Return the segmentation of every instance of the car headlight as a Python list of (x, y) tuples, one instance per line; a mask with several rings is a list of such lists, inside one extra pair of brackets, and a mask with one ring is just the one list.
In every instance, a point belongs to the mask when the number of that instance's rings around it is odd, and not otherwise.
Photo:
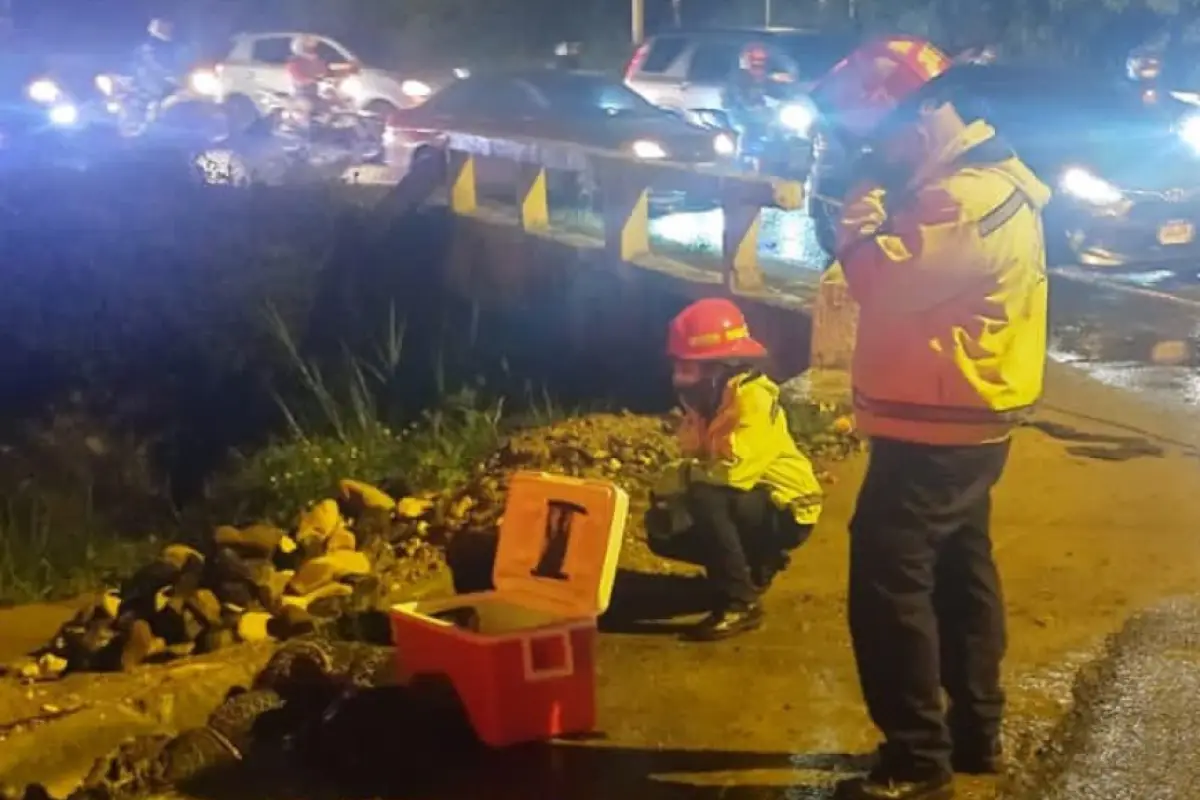
[(1062, 175), (1059, 182), (1060, 189), (1078, 200), (1097, 206), (1111, 206), (1120, 203), (1124, 198), (1122, 192), (1114, 185), (1081, 167), (1070, 167)]
[(649, 140), (639, 140), (632, 143), (631, 149), (636, 158), (649, 160), (662, 159), (666, 158), (667, 154), (664, 148), (656, 142)]
[(801, 135), (807, 135), (815, 121), (816, 115), (813, 109), (803, 104), (794, 103), (783, 106), (780, 110), (778, 118), (781, 125)]
[(409, 79), (402, 82), (401, 87), (401, 92), (410, 98), (417, 99), (422, 99), (432, 95), (432, 88), (426, 83), (422, 81)]
[(733, 137), (726, 133), (720, 133), (715, 136), (713, 142), (714, 152), (720, 156), (730, 156), (735, 154), (736, 150), (736, 143)]
[(28, 97), (35, 102), (43, 104), (49, 104), (57, 102), (63, 93), (54, 81), (46, 79), (39, 79), (30, 83), (27, 89)]
[(362, 79), (356, 75), (352, 75), (343, 79), (339, 85), (338, 89), (339, 93), (356, 100), (364, 93), (365, 88)]
[(462, 67), (458, 67), (453, 70), (454, 77), (461, 80), (468, 79), (471, 75), (471, 72), (468, 68)]
[(63, 127), (69, 127), (76, 124), (79, 117), (79, 113), (77, 107), (69, 103), (62, 103), (54, 105), (50, 108), (48, 116), (51, 123), (56, 126)]
[(200, 69), (191, 73), (189, 77), (189, 84), (192, 90), (198, 94), (209, 97), (219, 97), (222, 93), (222, 87), (221, 82), (215, 71), (208, 69)]
[(111, 96), (114, 92), (115, 88), (115, 83), (111, 75), (103, 74), (96, 76), (94, 80), (95, 85), (98, 91), (107, 96)]
[(1180, 122), (1177, 129), (1180, 137), (1194, 150), (1200, 153), (1200, 114), (1192, 114), (1184, 117)]

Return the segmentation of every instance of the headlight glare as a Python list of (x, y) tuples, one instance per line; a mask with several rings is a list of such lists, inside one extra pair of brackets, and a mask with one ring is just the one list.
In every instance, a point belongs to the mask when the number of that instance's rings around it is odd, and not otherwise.
[(189, 83), (192, 90), (198, 94), (209, 97), (217, 97), (221, 95), (222, 91), (221, 82), (217, 75), (214, 71), (207, 69), (202, 69), (192, 72), (189, 78)]
[(74, 105), (67, 103), (63, 103), (52, 106), (49, 112), (49, 120), (53, 125), (61, 127), (69, 127), (75, 125), (79, 117), (78, 109)]
[(632, 143), (631, 148), (634, 155), (639, 159), (652, 160), (663, 159), (667, 157), (665, 149), (657, 142), (650, 140), (639, 140)]
[(720, 133), (715, 136), (713, 142), (714, 152), (720, 156), (731, 156), (735, 154), (736, 150), (736, 142), (732, 136), (726, 133)]
[(791, 103), (782, 107), (779, 112), (779, 121), (782, 126), (802, 135), (808, 134), (815, 120), (816, 115), (813, 109), (803, 104), (797, 103)]
[(409, 79), (404, 81), (401, 85), (401, 90), (406, 96), (416, 99), (422, 99), (428, 97), (432, 94), (432, 89), (429, 85), (422, 81)]
[(339, 93), (357, 100), (364, 93), (364, 86), (361, 78), (355, 75), (351, 75), (343, 79), (339, 85)]
[(50, 104), (56, 102), (62, 94), (60, 88), (52, 81), (48, 79), (39, 79), (30, 83), (27, 90), (29, 98), (37, 103), (46, 104)]
[(1180, 122), (1178, 128), (1178, 132), (1181, 138), (1194, 150), (1200, 153), (1200, 114), (1192, 114), (1183, 118)]
[(1059, 182), (1060, 189), (1078, 200), (1097, 206), (1111, 206), (1120, 203), (1123, 199), (1123, 193), (1112, 184), (1081, 167), (1070, 167), (1062, 175)]

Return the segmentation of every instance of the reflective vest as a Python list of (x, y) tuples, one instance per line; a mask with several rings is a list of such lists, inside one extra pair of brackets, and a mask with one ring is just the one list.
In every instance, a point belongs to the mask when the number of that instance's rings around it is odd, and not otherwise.
[(838, 254), (851, 295), (860, 307), (852, 374), (858, 429), (867, 435), (935, 445), (974, 444), (1004, 440), (1042, 394), (1047, 337), (1047, 274), (1040, 210), (1049, 201), (1050, 191), (1007, 147), (998, 147), (993, 127), (978, 120), (950, 138), (937, 155), (921, 167), (900, 198), (877, 186), (862, 186), (848, 197), (838, 231)]
[(685, 457), (695, 459), (689, 470), (689, 479), (748, 491), (760, 486), (767, 487), (772, 502), (779, 508), (790, 511), (799, 524), (815, 524), (820, 514), (823, 492), (808, 458), (801, 453), (789, 430), (786, 414), (779, 402), (779, 388), (772, 380), (758, 373), (748, 373), (733, 377), (725, 387), (719, 407), (711, 422), (687, 408), (679, 434), (681, 449)]

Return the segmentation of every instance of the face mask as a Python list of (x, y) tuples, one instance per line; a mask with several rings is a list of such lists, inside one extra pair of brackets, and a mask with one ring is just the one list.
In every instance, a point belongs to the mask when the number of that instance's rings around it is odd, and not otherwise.
[(686, 385), (676, 385), (676, 390), (682, 403), (706, 419), (711, 419), (715, 417), (722, 401), (727, 383), (732, 376), (732, 370), (721, 368), (706, 374), (693, 383)]

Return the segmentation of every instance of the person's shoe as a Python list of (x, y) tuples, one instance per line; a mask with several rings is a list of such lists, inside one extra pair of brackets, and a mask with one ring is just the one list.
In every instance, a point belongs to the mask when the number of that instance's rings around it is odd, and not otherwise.
[(763, 610), (758, 602), (747, 605), (732, 607), (714, 612), (684, 634), (684, 638), (693, 641), (716, 641), (729, 638), (761, 627), (763, 618)]
[(835, 800), (950, 800), (954, 797), (953, 780), (952, 775), (937, 775), (921, 780), (901, 780), (887, 777), (877, 772), (873, 772), (868, 776), (841, 781), (837, 785), (833, 796)]
[(956, 747), (953, 752), (951, 758), (952, 767), (955, 773), (967, 775), (997, 775), (1003, 773), (1005, 764), (1002, 744), (998, 740), (982, 747)]

